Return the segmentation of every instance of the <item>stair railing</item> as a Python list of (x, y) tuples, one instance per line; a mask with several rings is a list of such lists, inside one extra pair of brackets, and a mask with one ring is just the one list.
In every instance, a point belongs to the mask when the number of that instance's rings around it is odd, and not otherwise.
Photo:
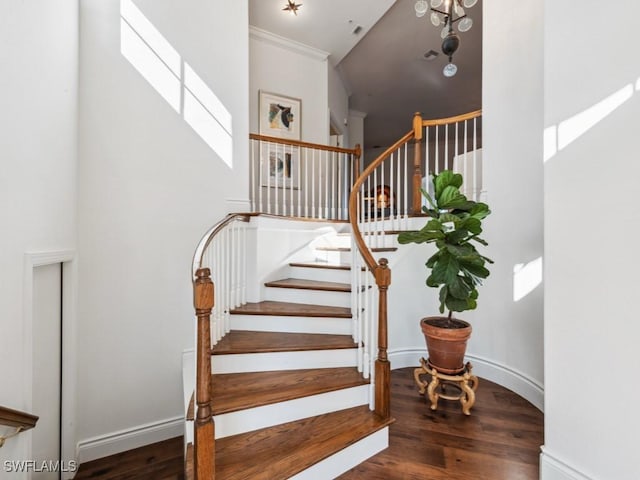
[(17, 435), (22, 432), (35, 427), (39, 417), (25, 412), (8, 408), (9, 407), (0, 406), (0, 426), (12, 427), (15, 428), (15, 432), (5, 435), (0, 435), (0, 448), (4, 446), (5, 441)]
[[(349, 219), (352, 230), (352, 292), (359, 292), (352, 297), (352, 314), (354, 318), (354, 337), (359, 346), (358, 366), (364, 372), (365, 378), (369, 376), (372, 360), (376, 354), (371, 382), (374, 401), (372, 408), (381, 417), (387, 419), (390, 415), (390, 365), (387, 352), (388, 342), (387, 293), (392, 278), (387, 258), (376, 260), (371, 249), (388, 249), (393, 238), (387, 234), (408, 229), (410, 216), (420, 215), (424, 201), (420, 189), (430, 190), (428, 178), (423, 172), (436, 173), (448, 168), (461, 172), (465, 179), (465, 195), (476, 200), (483, 194), (480, 132), (481, 110), (462, 115), (434, 120), (423, 120), (419, 112), (414, 115), (413, 128), (366, 167), (354, 183), (349, 198)], [(370, 292), (372, 276), (378, 288), (377, 295)]]
[(195, 383), (194, 448), (194, 461), (195, 479), (205, 479), (210, 480), (215, 477), (215, 429), (211, 406), (211, 346), (216, 343), (230, 330), (229, 319), (229, 311), (246, 303), (247, 269), (246, 259), (247, 235), (246, 225), (250, 220), (252, 214), (237, 214), (230, 214), (206, 232), (197, 246), (192, 263), (192, 277), (194, 293), (194, 304), (197, 322), (196, 328)]
[(250, 186), (252, 211), (291, 217), (311, 218), (331, 220), (346, 220), (348, 216), (348, 196), (354, 180), (360, 170), (360, 146), (350, 149), (254, 134), (250, 134)]

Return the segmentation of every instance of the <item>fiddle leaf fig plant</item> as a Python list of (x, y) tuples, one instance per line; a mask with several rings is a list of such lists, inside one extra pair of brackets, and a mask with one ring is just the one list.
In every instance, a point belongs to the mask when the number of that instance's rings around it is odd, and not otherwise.
[(460, 191), (463, 181), (462, 175), (446, 170), (433, 177), (434, 193), (433, 198), (426, 190), (421, 189), (428, 205), (422, 207), (423, 212), (430, 218), (421, 230), (399, 233), (398, 240), (400, 244), (417, 243), (434, 243), (437, 250), (427, 261), (426, 266), (431, 271), (426, 280), (427, 287), (439, 288), (440, 313), (444, 313), (446, 307), (449, 311), (448, 318), (451, 322), (452, 313), (476, 309), (478, 294), (477, 287), (490, 273), (485, 264), (494, 262), (477, 251), (476, 244), (487, 246), (487, 242), (478, 236), (482, 233), (482, 220), (491, 213), (487, 204), (469, 200)]

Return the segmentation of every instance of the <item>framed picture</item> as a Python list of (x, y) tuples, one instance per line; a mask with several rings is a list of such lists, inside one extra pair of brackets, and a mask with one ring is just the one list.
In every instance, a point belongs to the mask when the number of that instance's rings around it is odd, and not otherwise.
[(266, 186), (274, 188), (287, 188), (298, 189), (299, 168), (298, 157), (298, 149), (276, 144), (263, 145), (261, 158), (262, 166), (262, 186)]
[(260, 134), (294, 140), (300, 140), (301, 100), (294, 98), (267, 92), (259, 91), (259, 124)]

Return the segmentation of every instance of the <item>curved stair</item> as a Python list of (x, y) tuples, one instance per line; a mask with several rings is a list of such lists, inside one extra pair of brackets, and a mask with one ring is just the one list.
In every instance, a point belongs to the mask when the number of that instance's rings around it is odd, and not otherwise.
[(289, 478), (321, 480), (334, 478), (388, 446), (388, 425), (392, 422), (379, 419), (370, 409), (370, 383), (356, 368), (358, 347), (351, 335), (352, 329), (350, 267), (342, 257), (321, 259), (328, 252), (349, 252), (347, 247), (316, 246), (318, 259), (289, 263), (284, 278), (264, 283), (264, 301), (246, 304), (230, 311), (231, 331), (212, 347), (212, 400), (216, 437), (216, 479), (284, 480)]

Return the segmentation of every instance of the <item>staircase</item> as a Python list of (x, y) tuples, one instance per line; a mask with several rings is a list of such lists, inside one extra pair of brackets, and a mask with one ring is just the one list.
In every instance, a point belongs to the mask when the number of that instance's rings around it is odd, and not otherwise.
[[(211, 348), (211, 407), (215, 428), (215, 479), (333, 479), (388, 446), (388, 427), (393, 419), (384, 419), (372, 412), (373, 394), (370, 382), (358, 368), (358, 347), (353, 334), (350, 252), (351, 235), (335, 234), (311, 241), (306, 258), (289, 262), (277, 272), (284, 278), (263, 282), (261, 301), (249, 303), (230, 309), (229, 321), (230, 331)], [(193, 422), (193, 397), (186, 420)]]

